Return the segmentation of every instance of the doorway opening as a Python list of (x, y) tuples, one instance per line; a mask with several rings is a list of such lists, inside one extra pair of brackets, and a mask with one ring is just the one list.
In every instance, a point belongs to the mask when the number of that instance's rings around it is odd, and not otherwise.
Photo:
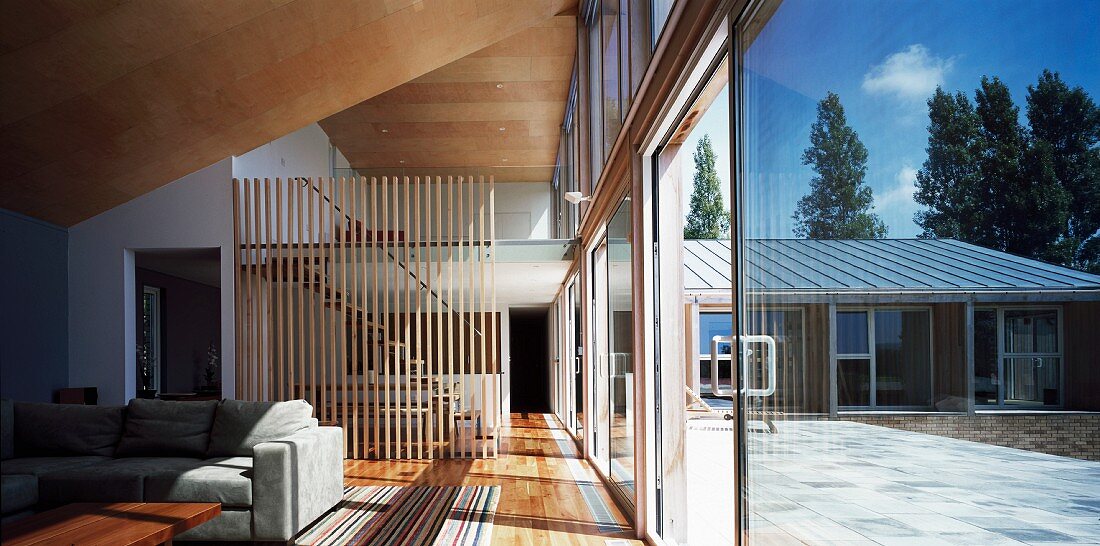
[(510, 375), (511, 411), (517, 413), (550, 413), (550, 375), (548, 338), (549, 334), (549, 310), (545, 308), (509, 309), (510, 332), (509, 337), (511, 351), (510, 360)]
[(134, 276), (137, 308), (135, 318), (137, 349), (137, 396), (145, 398), (182, 399), (219, 399), (221, 395), (221, 309), (220, 252), (217, 248), (196, 249), (140, 250), (134, 252)]

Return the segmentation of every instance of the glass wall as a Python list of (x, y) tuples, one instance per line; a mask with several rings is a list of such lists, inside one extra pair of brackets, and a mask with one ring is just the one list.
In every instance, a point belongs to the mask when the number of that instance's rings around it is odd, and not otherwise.
[[(734, 186), (737, 198), (733, 330), (745, 336), (731, 353), (733, 378), (717, 377), (737, 391), (740, 524), (748, 543), (929, 543), (976, 544), (1097, 541), (1100, 530), (1063, 528), (1054, 521), (1074, 517), (1077, 492), (1095, 489), (1089, 478), (1065, 480), (1051, 465), (1095, 468), (1086, 452), (1070, 447), (1095, 433), (1061, 433), (1073, 417), (1058, 410), (1100, 407), (1078, 382), (1097, 392), (1093, 375), (1072, 363), (1090, 361), (1093, 343), (1078, 335), (1099, 298), (1090, 287), (1087, 302), (1057, 291), (1055, 278), (1091, 278), (1100, 268), (1086, 256), (1098, 240), (1100, 221), (1080, 208), (1092, 199), (1074, 175), (1090, 163), (1078, 151), (1100, 151), (1100, 134), (1077, 140), (1066, 133), (1068, 127), (1099, 127), (1100, 67), (1100, 4), (1037, 0), (916, 1), (753, 1), (730, 30), (733, 92), (727, 126), (736, 144)], [(726, 318), (699, 316), (700, 358), (709, 357), (709, 338)], [(688, 463), (719, 456), (703, 444), (689, 444)], [(1036, 509), (1042, 517), (1007, 520)]]
[(634, 477), (634, 414), (635, 410), (633, 337), (633, 279), (631, 237), (632, 221), (630, 196), (628, 196), (620, 205), (607, 226), (607, 299), (609, 303), (606, 319), (609, 343), (608, 350), (609, 374), (608, 378), (610, 429), (610, 465), (612, 482), (623, 489), (629, 501), (633, 502), (635, 490)]

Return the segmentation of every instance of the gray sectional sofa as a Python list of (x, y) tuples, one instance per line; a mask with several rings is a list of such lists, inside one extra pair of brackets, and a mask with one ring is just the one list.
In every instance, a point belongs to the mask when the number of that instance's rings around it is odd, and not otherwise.
[(223, 511), (218, 517), (183, 534), (176, 540), (231, 541), (287, 541), (341, 500), (343, 488), (343, 439), (340, 427), (319, 427), (309, 404), (300, 400), (276, 403), (231, 401), (181, 402), (133, 399), (126, 407), (0, 402), (2, 510), (5, 519), (22, 512), (46, 509), (73, 502), (221, 502)]

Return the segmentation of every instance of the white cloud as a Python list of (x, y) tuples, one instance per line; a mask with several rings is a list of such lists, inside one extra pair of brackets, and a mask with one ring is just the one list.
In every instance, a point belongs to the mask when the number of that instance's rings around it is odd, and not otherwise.
[(922, 101), (930, 96), (937, 85), (943, 85), (946, 73), (951, 70), (954, 61), (953, 57), (945, 59), (933, 56), (926, 47), (920, 44), (913, 44), (900, 51), (887, 56), (881, 64), (872, 67), (864, 76), (862, 89), (868, 93), (890, 95), (903, 100)]
[(917, 170), (910, 166), (905, 165), (895, 174), (895, 185), (887, 189), (882, 195), (876, 196), (875, 203), (877, 209), (909, 210), (916, 209), (917, 205), (913, 196), (916, 190), (915, 185)]

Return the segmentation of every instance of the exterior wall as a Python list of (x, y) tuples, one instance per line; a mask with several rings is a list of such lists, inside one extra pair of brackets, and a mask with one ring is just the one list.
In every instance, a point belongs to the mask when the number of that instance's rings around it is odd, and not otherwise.
[(68, 234), (64, 228), (0, 209), (0, 253), (5, 261), (0, 270), (0, 396), (17, 400), (43, 402), (49, 402), (57, 389), (68, 386), (69, 379), (67, 282)]
[(1027, 413), (1011, 414), (1002, 412), (994, 414), (957, 415), (909, 413), (903, 414), (841, 414), (839, 420), (857, 422), (1020, 449), (1087, 460), (1100, 461), (1100, 413), (1077, 414), (1073, 413)]
[(827, 413), (829, 409), (830, 383), (829, 378), (830, 356), (830, 349), (828, 322), (829, 313), (827, 304), (811, 304), (803, 307), (805, 326), (805, 357), (806, 375), (809, 386), (806, 392), (806, 402), (803, 411), (810, 413)]
[(1065, 389), (1064, 400), (1066, 409), (1075, 410), (1100, 411), (1100, 334), (1100, 300), (1088, 302), (1073, 302), (1063, 304), (1065, 372)]

